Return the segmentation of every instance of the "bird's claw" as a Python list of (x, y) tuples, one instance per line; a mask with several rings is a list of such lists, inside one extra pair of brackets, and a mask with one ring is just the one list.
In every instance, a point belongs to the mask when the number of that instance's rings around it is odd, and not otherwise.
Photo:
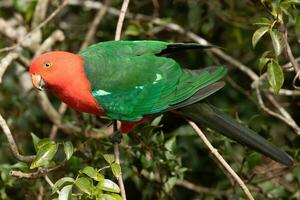
[(122, 140), (123, 137), (120, 131), (116, 131), (111, 135), (110, 134), (109, 138), (112, 143), (119, 143), (120, 144)]

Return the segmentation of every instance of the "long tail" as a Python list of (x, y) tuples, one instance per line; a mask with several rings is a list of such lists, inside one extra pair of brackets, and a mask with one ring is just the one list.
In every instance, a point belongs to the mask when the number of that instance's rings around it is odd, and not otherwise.
[(178, 110), (180, 114), (189, 119), (193, 121), (200, 126), (208, 127), (240, 143), (245, 145), (254, 150), (261, 153), (266, 156), (271, 158), (276, 161), (288, 166), (293, 165), (293, 161), (291, 157), (286, 153), (282, 151), (278, 148), (256, 133), (252, 130), (243, 126), (233, 119), (224, 113), (209, 105), (205, 103), (197, 103), (183, 108), (181, 108)]

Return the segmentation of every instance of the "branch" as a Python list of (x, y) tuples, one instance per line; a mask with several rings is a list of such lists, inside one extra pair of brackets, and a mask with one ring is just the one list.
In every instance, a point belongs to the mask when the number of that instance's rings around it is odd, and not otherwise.
[(81, 129), (78, 127), (71, 124), (61, 124), (61, 119), (62, 117), (56, 110), (52, 105), (49, 100), (48, 97), (45, 92), (41, 91), (42, 92), (38, 92), (38, 100), (42, 107), (42, 108), (47, 115), (47, 116), (51, 121), (54, 124), (60, 128), (66, 133), (73, 135), (79, 132), (80, 132)]
[(189, 181), (185, 180), (179, 180), (175, 182), (177, 186), (181, 186), (185, 188), (193, 191), (201, 195), (205, 194), (209, 194), (213, 195), (217, 197), (221, 197), (223, 195), (227, 195), (227, 192), (220, 191), (216, 190), (211, 190), (213, 189), (197, 185)]
[(0, 84), (2, 83), (2, 79), (3, 75), (5, 72), (7, 68), (11, 63), (11, 62), (19, 57), (19, 54), (14, 52), (11, 52), (8, 54), (1, 60), (0, 65)]
[(60, 30), (56, 30), (45, 40), (44, 41), (38, 48), (35, 53), (34, 57), (36, 57), (47, 51), (49, 51), (56, 42), (61, 42), (65, 40), (65, 38), (64, 33)]
[(24, 156), (19, 153), (18, 148), (11, 132), (4, 118), (3, 118), (1, 114), (0, 115), (0, 125), (7, 139), (11, 150), (15, 158), (17, 158), (19, 161), (31, 163), (35, 156)]
[[(291, 114), (287, 113), (285, 109), (275, 100), (274, 96), (267, 94), (267, 97), (275, 107), (279, 110), (281, 114), (275, 112), (270, 109), (265, 105), (260, 91), (259, 86), (260, 81), (258, 80), (253, 82), (252, 87), (254, 87), (254, 88), (256, 92), (258, 103), (261, 109), (263, 110), (270, 115), (282, 121), (292, 128), (293, 128), (295, 132), (299, 135), (300, 135), (300, 129), (294, 120), (290, 115)], [(265, 77), (262, 74), (261, 78)]]
[(38, 0), (37, 5), (36, 5), (34, 14), (33, 19), (31, 25), (32, 28), (36, 27), (36, 26), (44, 20), (46, 16), (48, 4), (49, 2), (49, 0)]
[[(120, 40), (122, 28), (124, 21), (127, 9), (129, 4), (129, 0), (123, 0), (123, 2), (120, 13), (116, 29), (115, 35), (115, 39), (116, 41)], [(121, 172), (119, 177), (117, 177), (119, 186), (121, 191), (121, 195), (123, 200), (126, 200), (126, 193), (123, 181), (122, 174)], [(119, 144), (116, 142), (114, 144), (114, 152), (115, 162), (119, 164), (121, 164), (120, 163)], [(114, 126), (114, 131), (117, 131), (118, 129), (117, 125), (117, 121), (115, 121)]]
[(91, 42), (94, 36), (97, 29), (97, 27), (100, 23), (105, 15), (108, 9), (108, 5), (111, 3), (108, 1), (107, 1), (106, 5), (102, 7), (99, 7), (99, 9), (96, 16), (91, 24), (88, 32), (85, 37), (85, 39), (80, 48), (81, 49), (83, 49), (87, 47)]
[(20, 171), (16, 171), (14, 170), (10, 171), (10, 175), (15, 177), (19, 178), (34, 179), (42, 177), (48, 174), (48, 173), (60, 168), (61, 166), (62, 168), (63, 164), (60, 164), (56, 166), (51, 168), (41, 168), (37, 170), (39, 171), (28, 173)]
[(122, 5), (118, 21), (116, 30), (115, 35), (115, 40), (120, 40), (122, 28), (124, 21), (127, 9), (129, 4), (129, 0), (124, 0)]
[(23, 38), (19, 40), (19, 42), (11, 46), (0, 49), (0, 53), (3, 52), (10, 51), (20, 46), (21, 46), (24, 41), (32, 36), (35, 32), (39, 30), (43, 27), (50, 21), (66, 6), (68, 2), (68, 0), (64, 0), (64, 2), (45, 20), (37, 26), (30, 32), (26, 34)]
[(296, 83), (296, 80), (300, 78), (300, 68), (298, 63), (293, 54), (288, 41), (288, 32), (287, 27), (283, 28), (285, 29), (284, 34), (283, 40), (285, 45), (285, 48), (287, 56), (291, 63), (295, 71), (296, 75), (294, 79), (294, 80), (293, 84), (294, 88), (299, 89), (300, 87), (296, 86), (295, 81)]
[(226, 170), (239, 185), (249, 200), (254, 200), (253, 196), (252, 195), (249, 190), (245, 184), (241, 179), (234, 171), (230, 166), (218, 152), (217, 149), (214, 148), (206, 137), (201, 130), (194, 122), (190, 121), (187, 121), (199, 136), (215, 157), (218, 161)]

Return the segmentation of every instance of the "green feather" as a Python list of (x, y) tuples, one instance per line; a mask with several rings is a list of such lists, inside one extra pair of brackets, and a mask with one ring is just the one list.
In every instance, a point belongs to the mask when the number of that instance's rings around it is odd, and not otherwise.
[[(176, 44), (156, 41), (112, 41), (108, 42), (104, 42), (93, 45), (85, 49), (79, 53), (84, 59), (84, 69), (91, 86), (92, 94), (104, 110), (106, 115), (114, 119), (129, 121), (138, 121), (142, 116), (159, 112), (164, 110), (189, 98), (199, 90), (219, 80), (225, 75), (226, 71), (225, 67), (218, 67), (211, 70), (194, 71), (181, 69), (178, 63), (174, 59), (159, 56), (162, 51), (167, 49), (169, 45), (176, 46)], [(185, 46), (181, 42), (180, 46)], [(194, 48), (196, 44), (191, 45)]]

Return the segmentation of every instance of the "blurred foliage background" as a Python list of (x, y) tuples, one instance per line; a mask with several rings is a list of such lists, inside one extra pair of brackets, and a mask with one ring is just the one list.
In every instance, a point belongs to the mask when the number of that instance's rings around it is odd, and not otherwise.
[[(122, 40), (157, 40), (179, 42), (194, 42), (191, 33), (221, 47), (222, 53), (231, 57), (227, 59), (213, 51), (187, 51), (171, 55), (183, 66), (189, 68), (198, 68), (214, 65), (226, 65), (229, 70), (225, 88), (205, 100), (224, 111), (241, 123), (253, 129), (291, 155), (295, 160), (295, 165), (288, 168), (256, 153), (210, 130), (204, 130), (208, 138), (245, 182), (256, 199), (300, 199), (299, 132), (283, 121), (263, 111), (255, 93), (255, 81), (232, 62), (238, 61), (258, 76), (264, 74), (258, 85), (264, 104), (277, 114), (283, 115), (269, 97), (274, 98), (278, 105), (290, 115), (290, 119), (299, 124), (299, 92), (296, 67), (283, 67), (292, 60), (287, 51), (288, 44), (294, 57), (300, 56), (300, 20), (298, 0), (225, 0), (221, 1), (217, 0), (132, 0), (129, 5), (129, 11), (123, 27)], [(107, 135), (111, 129), (109, 120), (86, 114), (81, 114), (69, 109), (62, 115), (58, 122), (54, 120), (49, 109), (44, 106), (40, 92), (33, 89), (28, 78), (28, 65), (35, 54), (54, 49), (78, 52), (85, 40), (87, 32), (94, 26), (95, 30), (90, 43), (113, 40), (122, 0), (101, 1), (85, 0), (70, 0), (54, 18), (24, 42), (20, 40), (62, 5), (62, 1), (30, 0), (0, 0), (0, 49), (18, 43), (22, 44), (13, 50), (0, 53), (0, 60), (13, 52), (17, 54), (6, 70), (0, 85), (0, 113), (5, 119), (17, 143), (20, 153), (24, 155), (37, 155), (34, 161), (29, 163), (20, 162), (11, 153), (7, 139), (0, 129), (0, 199), (53, 199), (57, 198), (88, 199), (120, 199), (116, 177), (120, 170), (113, 157), (113, 146)], [(124, 136), (121, 145), (121, 166), (128, 199), (203, 199), (207, 200), (220, 199), (245, 199), (243, 192), (223, 171), (210, 155), (207, 148), (185, 121), (171, 114), (167, 113), (162, 116), (138, 126), (132, 133)], [(104, 6), (108, 4), (109, 8), (98, 23), (91, 24)], [(61, 102), (49, 93), (50, 106), (58, 110)], [(16, 172), (28, 173), (32, 178), (26, 178)], [(53, 124), (57, 125), (57, 133)]]

